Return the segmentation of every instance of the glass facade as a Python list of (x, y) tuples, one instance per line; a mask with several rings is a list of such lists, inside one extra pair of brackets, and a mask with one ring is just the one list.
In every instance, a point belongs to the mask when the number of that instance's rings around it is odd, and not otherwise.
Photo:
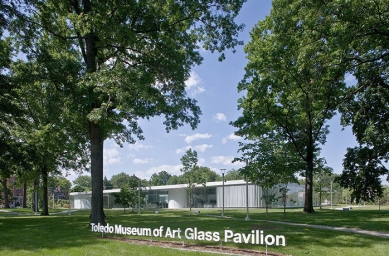
[(146, 190), (142, 191), (146, 194), (144, 205), (145, 208), (168, 208), (169, 196), (168, 190)]
[[(197, 208), (212, 208), (216, 207), (217, 203), (216, 196), (216, 187), (203, 187), (201, 188), (195, 188), (193, 192), (193, 198), (192, 203), (193, 201), (192, 207)], [(188, 200), (189, 202), (189, 197)]]
[[(199, 186), (194, 188), (191, 201), (189, 198), (189, 194), (185, 185), (177, 185), (153, 187), (143, 189), (142, 192), (146, 195), (141, 207), (150, 209), (167, 208), (175, 209), (184, 208), (221, 208), (223, 205), (227, 208), (245, 208), (247, 203), (249, 208), (262, 208), (266, 207), (265, 201), (262, 196), (267, 193), (260, 187), (252, 183), (247, 184), (242, 181), (227, 181), (223, 188), (222, 182), (214, 182), (207, 186)], [(293, 184), (287, 184), (287, 193), (283, 196), (280, 190), (280, 185), (270, 189), (277, 201), (271, 203), (268, 207), (276, 208), (289, 207), (303, 207), (305, 198), (305, 189), (303, 185)], [(90, 192), (82, 193), (71, 193), (70, 198), (71, 208), (78, 209), (87, 209), (91, 207), (91, 196)], [(114, 203), (114, 191), (104, 191), (104, 208), (121, 208), (122, 206)], [(313, 200), (314, 206), (319, 206), (319, 197), (317, 193), (313, 193)], [(188, 205), (190, 201), (192, 205)]]

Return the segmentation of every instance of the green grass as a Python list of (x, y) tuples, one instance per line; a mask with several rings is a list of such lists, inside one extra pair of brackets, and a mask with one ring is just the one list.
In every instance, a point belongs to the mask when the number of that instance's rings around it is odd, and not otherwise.
[[(111, 225), (119, 224), (132, 227), (158, 228), (162, 226), (180, 230), (197, 227), (198, 230), (218, 232), (222, 235), (225, 229), (229, 229), (237, 233), (250, 233), (253, 228), (259, 227), (266, 234), (285, 235), (287, 245), (283, 247), (272, 246), (267, 249), (271, 252), (277, 252), (288, 255), (387, 255), (389, 248), (389, 239), (343, 232), (274, 223), (264, 224), (265, 214), (263, 209), (250, 209), (250, 221), (245, 221), (246, 211), (225, 209), (225, 215), (230, 218), (220, 218), (221, 210), (211, 210), (201, 209), (201, 214), (193, 214), (186, 210), (161, 210), (159, 215), (152, 212), (142, 212), (141, 216), (136, 213), (124, 213), (120, 210), (105, 210), (107, 222)], [(129, 244), (118, 240), (106, 239), (112, 237), (118, 237), (122, 235), (105, 234), (104, 239), (101, 238), (101, 234), (91, 232), (89, 225), (89, 211), (78, 211), (71, 214), (53, 214), (49, 216), (34, 215), (29, 209), (15, 209), (16, 214), (0, 212), (0, 255), (144, 255), (207, 255), (207, 253), (193, 252), (150, 246)], [(300, 209), (287, 210), (286, 219), (283, 218), (283, 210), (273, 209), (269, 211), (269, 219), (272, 220), (356, 228), (385, 232), (389, 232), (389, 207), (385, 207), (378, 211), (377, 207), (354, 208), (350, 211), (337, 211), (326, 208), (322, 210), (316, 209), (316, 214), (302, 214)], [(227, 243), (223, 242), (223, 246), (238, 247), (265, 251), (264, 246), (260, 245)], [(192, 243), (203, 245), (220, 245), (216, 242), (208, 242), (189, 240), (185, 240), (185, 244)], [(151, 239), (144, 237), (136, 237), (144, 239)]]

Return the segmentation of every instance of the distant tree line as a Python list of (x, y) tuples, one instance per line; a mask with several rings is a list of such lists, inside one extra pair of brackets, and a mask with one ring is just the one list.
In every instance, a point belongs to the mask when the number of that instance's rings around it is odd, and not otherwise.
[[(178, 175), (174, 175), (170, 174), (166, 171), (161, 171), (151, 175), (150, 179), (140, 179), (141, 187), (156, 186), (168, 185), (185, 184), (187, 183), (187, 181), (184, 174)], [(105, 176), (104, 179), (104, 189), (118, 189), (129, 184), (134, 180), (139, 180), (138, 176), (127, 174), (121, 171), (121, 173), (114, 175), (109, 179)], [(91, 179), (90, 175), (79, 175), (73, 182), (73, 187), (71, 188), (71, 192), (82, 192), (91, 191)], [(219, 181), (223, 180), (222, 179), (221, 175), (207, 167), (201, 167), (198, 168), (199, 178), (193, 181), (198, 182), (203, 179), (207, 182)], [(240, 172), (236, 169), (232, 169), (225, 174), (225, 180), (243, 180), (244, 178)]]

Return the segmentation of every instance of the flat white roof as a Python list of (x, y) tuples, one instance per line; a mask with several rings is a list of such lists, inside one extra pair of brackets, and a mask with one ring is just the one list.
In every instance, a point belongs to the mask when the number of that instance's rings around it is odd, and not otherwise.
[[(142, 187), (142, 190), (165, 190), (181, 188), (185, 188), (189, 185), (187, 184), (177, 184), (173, 185), (169, 185), (155, 186)], [(206, 182), (204, 186), (201, 184), (196, 184), (196, 186), (194, 187), (219, 187), (223, 185), (223, 181), (218, 181), (214, 182)], [(242, 185), (247, 183), (243, 180), (230, 180), (224, 182), (224, 186)], [(103, 193), (119, 193), (121, 189), (111, 189), (109, 190), (103, 190)], [(71, 192), (70, 195), (89, 194), (93, 193), (90, 191), (86, 192)], [(250, 181), (249, 184), (253, 184)]]

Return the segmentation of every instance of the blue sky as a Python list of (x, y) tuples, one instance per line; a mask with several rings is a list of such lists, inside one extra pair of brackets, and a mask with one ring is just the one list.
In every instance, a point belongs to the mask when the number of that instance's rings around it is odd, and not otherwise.
[[(162, 118), (157, 117), (150, 120), (139, 120), (144, 133), (145, 140), (139, 141), (133, 145), (125, 144), (122, 149), (112, 141), (106, 141), (104, 147), (104, 172), (109, 180), (113, 175), (124, 172), (130, 175), (135, 174), (138, 178), (149, 179), (152, 174), (165, 171), (173, 175), (180, 175), (181, 164), (180, 159), (188, 148), (198, 151), (199, 165), (208, 167), (220, 174), (220, 169), (237, 169), (243, 165), (239, 163), (231, 163), (232, 159), (237, 156), (239, 138), (234, 135), (235, 128), (229, 125), (230, 121), (236, 120), (241, 114), (237, 109), (237, 101), (240, 96), (237, 91), (237, 86), (244, 74), (244, 68), (247, 62), (242, 46), (237, 48), (235, 55), (230, 51), (226, 51), (226, 60), (218, 62), (218, 55), (203, 51), (204, 60), (202, 65), (193, 68), (190, 79), (186, 82), (188, 95), (196, 99), (202, 111), (201, 121), (196, 130), (192, 130), (188, 124), (178, 130), (166, 133)], [(327, 138), (327, 143), (322, 148), (322, 157), (326, 158), (328, 166), (332, 167), (336, 173), (340, 173), (342, 169), (342, 160), (347, 148), (357, 145), (349, 127), (343, 131), (339, 123), (339, 115), (328, 122), (331, 132)], [(240, 37), (246, 44), (250, 39), (249, 33), (255, 24), (269, 14), (271, 7), (271, 0), (249, 0), (244, 4), (236, 23), (244, 23), (246, 26)], [(72, 172), (67, 178), (73, 180), (78, 176)]]

